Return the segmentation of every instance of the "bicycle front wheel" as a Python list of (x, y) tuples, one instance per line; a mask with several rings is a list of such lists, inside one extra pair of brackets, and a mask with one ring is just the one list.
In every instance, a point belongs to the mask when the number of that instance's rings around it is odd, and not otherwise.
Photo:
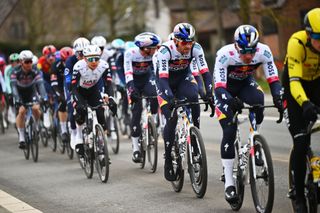
[(32, 133), (32, 137), (30, 138), (30, 142), (32, 157), (34, 162), (37, 162), (38, 160), (39, 147), (38, 144), (38, 134), (36, 129), (34, 125), (33, 130), (32, 129), (32, 125), (30, 125), (30, 127), (29, 131), (33, 132)]
[(148, 119), (148, 132), (147, 141), (148, 139), (147, 146), (147, 150), (148, 160), (150, 164), (151, 167), (151, 171), (153, 174), (156, 170), (157, 169), (158, 147), (157, 130), (154, 122), (153, 117), (149, 116)]
[(171, 182), (173, 188), (175, 192), (179, 192), (182, 190), (184, 183), (184, 170), (182, 166), (182, 162), (181, 157), (179, 153), (179, 147), (178, 136), (176, 133), (174, 145), (172, 153), (172, 159), (173, 169), (176, 175), (176, 180)]
[[(24, 155), (26, 160), (29, 160), (30, 154), (30, 140), (27, 132), (25, 132), (26, 146), (24, 150), (23, 148)], [(28, 131), (27, 128), (26, 131)]]
[(204, 143), (200, 132), (198, 128), (194, 126), (193, 125), (190, 129), (190, 135), (191, 145), (188, 146), (188, 170), (193, 190), (198, 198), (202, 198), (205, 195), (207, 187), (207, 164), (206, 153)]
[(119, 133), (117, 119), (114, 117), (110, 118), (109, 117), (109, 121), (114, 123), (113, 124), (114, 129), (111, 130), (111, 141), (108, 142), (112, 145), (111, 146), (112, 150), (114, 154), (118, 154), (119, 150), (120, 139), (119, 138)]
[[(274, 199), (274, 182), (273, 165), (271, 156), (269, 148), (266, 141), (263, 136), (259, 135), (255, 135), (253, 139), (255, 145), (254, 150), (250, 156), (249, 160), (250, 182), (252, 196), (256, 211), (259, 212), (272, 212), (273, 205)], [(253, 157), (255, 161), (255, 164), (253, 164)], [(255, 171), (255, 177), (253, 176)]]
[(107, 142), (103, 129), (100, 124), (95, 125), (96, 133), (94, 141), (95, 145), (94, 144), (95, 150), (95, 158), (97, 171), (100, 179), (103, 183), (106, 183), (108, 179), (109, 175), (109, 156), (108, 151)]

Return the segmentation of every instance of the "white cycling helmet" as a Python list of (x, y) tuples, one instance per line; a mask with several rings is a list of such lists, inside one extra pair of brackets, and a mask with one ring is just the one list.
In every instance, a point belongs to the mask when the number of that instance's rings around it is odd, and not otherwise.
[(36, 65), (38, 62), (38, 57), (35, 55), (33, 55), (32, 61), (33, 65)]
[(80, 37), (76, 39), (73, 44), (73, 47), (75, 51), (82, 51), (85, 49), (83, 48), (90, 44), (90, 41), (87, 39), (83, 37)]
[(161, 42), (161, 40), (159, 36), (153, 33), (149, 32), (145, 32), (136, 36), (134, 40), (136, 46), (140, 47), (138, 48), (150, 47), (154, 47), (158, 46)]
[(101, 54), (101, 48), (100, 50), (99, 46), (95, 45), (90, 45), (86, 46), (83, 50), (83, 54), (85, 57), (100, 56)]
[(174, 38), (174, 33), (173, 32), (168, 35), (168, 40), (173, 40)]
[(19, 55), (19, 59), (23, 61), (26, 60), (30, 59), (31, 61), (33, 58), (33, 53), (29, 50), (24, 50), (22, 51), (21, 51)]
[(102, 36), (94, 36), (91, 40), (91, 44), (97, 45), (97, 46), (101, 47), (105, 47), (107, 42), (105, 38)]

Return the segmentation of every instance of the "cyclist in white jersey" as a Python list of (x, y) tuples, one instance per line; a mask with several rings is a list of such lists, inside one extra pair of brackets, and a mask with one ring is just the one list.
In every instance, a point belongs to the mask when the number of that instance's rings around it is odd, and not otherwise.
[[(280, 95), (281, 87), (276, 66), (275, 66), (272, 54), (268, 46), (259, 42), (259, 36), (258, 32), (253, 26), (247, 25), (241, 25), (236, 30), (234, 36), (235, 43), (230, 44), (223, 47), (218, 51), (215, 63), (214, 73), (216, 108), (216, 113), (223, 131), (223, 136), (221, 144), (221, 156), (225, 177), (225, 199), (230, 203), (236, 202), (238, 199), (235, 188), (232, 174), (233, 166), (233, 162), (235, 157), (234, 142), (236, 135), (237, 124), (231, 124), (232, 119), (235, 112), (241, 110), (244, 102), (250, 105), (264, 105), (264, 94), (261, 88), (256, 82), (253, 75), (259, 66), (262, 65), (265, 75), (271, 89), (274, 103), (281, 113), (283, 110), (281, 97)], [(263, 120), (263, 108), (256, 110), (256, 119), (258, 126)], [(262, 163), (257, 154), (256, 164)], [(259, 151), (260, 148), (255, 149)]]
[[(175, 131), (177, 120), (177, 115), (175, 115), (173, 119), (169, 119), (174, 105), (174, 98), (185, 99), (190, 102), (198, 102), (198, 86), (196, 81), (192, 75), (190, 69), (190, 64), (194, 57), (204, 81), (206, 92), (206, 99), (210, 101), (213, 107), (212, 80), (204, 55), (201, 45), (194, 41), (195, 30), (194, 30), (193, 26), (187, 23), (180, 23), (175, 26), (173, 31), (174, 35), (174, 39), (163, 43), (158, 52), (159, 76), (160, 93), (158, 98), (159, 104), (166, 119), (166, 124), (164, 130), (163, 136), (165, 143), (165, 157), (164, 176), (169, 181), (174, 181), (176, 178), (176, 174), (174, 174), (172, 163), (171, 154), (172, 145), (174, 141)], [(193, 121), (195, 126), (199, 127), (199, 123), (200, 109), (199, 105), (192, 105), (191, 108)]]
[[(141, 162), (141, 155), (138, 142), (139, 138), (141, 134), (141, 127), (140, 123), (142, 110), (143, 109), (141, 97), (142, 93), (145, 96), (157, 96), (157, 89), (152, 57), (161, 41), (160, 37), (153, 33), (145, 32), (140, 34), (135, 37), (135, 43), (136, 47), (133, 47), (125, 51), (124, 58), (124, 66), (126, 81), (128, 95), (130, 100), (128, 101), (132, 103), (131, 140), (132, 138), (133, 155), (132, 160), (137, 163)], [(150, 99), (151, 108), (151, 112), (155, 118), (157, 113), (158, 107), (157, 99)]]

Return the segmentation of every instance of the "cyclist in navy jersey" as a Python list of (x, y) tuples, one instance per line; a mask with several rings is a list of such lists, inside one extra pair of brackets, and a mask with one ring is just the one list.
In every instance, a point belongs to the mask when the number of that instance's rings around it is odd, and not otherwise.
[[(235, 202), (239, 199), (234, 185), (233, 176), (233, 164), (235, 156), (234, 141), (236, 136), (237, 124), (231, 124), (232, 119), (235, 112), (241, 110), (244, 102), (250, 105), (264, 105), (264, 94), (261, 88), (256, 82), (253, 75), (259, 66), (262, 65), (265, 75), (271, 89), (274, 103), (280, 113), (283, 111), (281, 95), (281, 87), (276, 66), (275, 66), (272, 54), (268, 46), (259, 42), (259, 36), (258, 32), (253, 26), (247, 25), (241, 25), (236, 30), (234, 36), (234, 43), (222, 47), (217, 53), (214, 70), (216, 109), (216, 113), (223, 131), (223, 136), (221, 144), (221, 157), (224, 170), (225, 180), (225, 198), (230, 204)], [(259, 108), (256, 112), (256, 120), (259, 127), (263, 119), (263, 108)], [(260, 163), (257, 152), (256, 165)], [(256, 148), (258, 153), (259, 147)]]
[[(198, 86), (196, 81), (192, 75), (190, 69), (190, 64), (194, 57), (204, 81), (206, 93), (204, 98), (210, 102), (213, 107), (212, 80), (204, 55), (201, 45), (194, 41), (195, 30), (194, 30), (193, 26), (187, 23), (180, 23), (175, 26), (173, 31), (174, 35), (174, 39), (163, 43), (158, 52), (159, 77), (160, 95), (158, 99), (162, 111), (166, 118), (166, 124), (164, 128), (165, 156), (165, 161), (164, 172), (165, 178), (169, 181), (174, 181), (176, 178), (176, 174), (174, 174), (171, 156), (172, 145), (174, 141), (175, 131), (177, 120), (177, 115), (175, 115), (173, 119), (169, 120), (174, 102), (174, 98), (182, 99), (186, 98), (190, 102), (198, 102)], [(191, 108), (193, 121), (195, 126), (199, 127), (200, 107), (199, 105), (192, 105)]]
[(65, 96), (64, 87), (64, 76), (65, 66), (66, 60), (74, 54), (72, 48), (70, 47), (64, 47), (60, 49), (60, 59), (58, 59), (52, 64), (50, 76), (51, 83), (51, 87), (52, 87), (58, 102), (58, 115), (60, 123), (61, 131), (61, 138), (64, 143), (66, 143), (69, 139), (67, 132), (67, 122), (68, 114), (66, 109), (66, 105), (67, 105)]
[(64, 73), (65, 77), (64, 85), (65, 87), (66, 99), (68, 107), (68, 115), (71, 127), (70, 144), (73, 149), (75, 149), (76, 141), (76, 125), (73, 113), (74, 109), (71, 102), (71, 96), (70, 94), (71, 90), (71, 86), (72, 74), (73, 68), (77, 61), (83, 59), (83, 48), (90, 44), (89, 40), (83, 37), (80, 37), (75, 40), (73, 44), (73, 48), (76, 54), (72, 56), (67, 59), (66, 62)]
[[(161, 41), (158, 35), (149, 32), (145, 32), (140, 34), (135, 37), (135, 41), (136, 47), (130, 48), (125, 52), (124, 61), (124, 65), (126, 80), (127, 85), (128, 95), (133, 106), (132, 109), (131, 134), (132, 143), (133, 151), (133, 155), (132, 160), (137, 163), (141, 162), (141, 155), (139, 146), (138, 141), (141, 134), (141, 124), (140, 126), (141, 114), (143, 109), (141, 97), (142, 94), (146, 96), (157, 96), (157, 90), (153, 64), (152, 57)], [(157, 113), (158, 107), (157, 99), (150, 99), (151, 107), (151, 112), (155, 117)]]

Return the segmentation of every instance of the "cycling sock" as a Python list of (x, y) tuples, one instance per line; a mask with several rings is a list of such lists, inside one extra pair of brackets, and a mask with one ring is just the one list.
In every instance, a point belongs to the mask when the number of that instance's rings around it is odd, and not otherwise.
[(139, 145), (139, 137), (131, 137), (132, 139), (133, 152), (138, 151), (140, 150)]
[(67, 132), (67, 122), (60, 122), (61, 128), (61, 132), (62, 134)]
[(83, 135), (82, 137), (82, 133), (83, 125), (78, 125), (77, 123), (77, 130), (76, 128), (77, 134), (76, 133), (77, 137), (77, 138), (81, 138), (82, 140)]
[(225, 189), (229, 186), (234, 185), (233, 178), (233, 165), (234, 159), (220, 159), (222, 160), (222, 164), (224, 168), (225, 180)]
[(157, 124), (157, 119), (158, 121), (157, 117), (157, 114), (152, 114), (153, 119), (155, 124)]
[(25, 141), (24, 128), (18, 128), (19, 137), (19, 141)]

